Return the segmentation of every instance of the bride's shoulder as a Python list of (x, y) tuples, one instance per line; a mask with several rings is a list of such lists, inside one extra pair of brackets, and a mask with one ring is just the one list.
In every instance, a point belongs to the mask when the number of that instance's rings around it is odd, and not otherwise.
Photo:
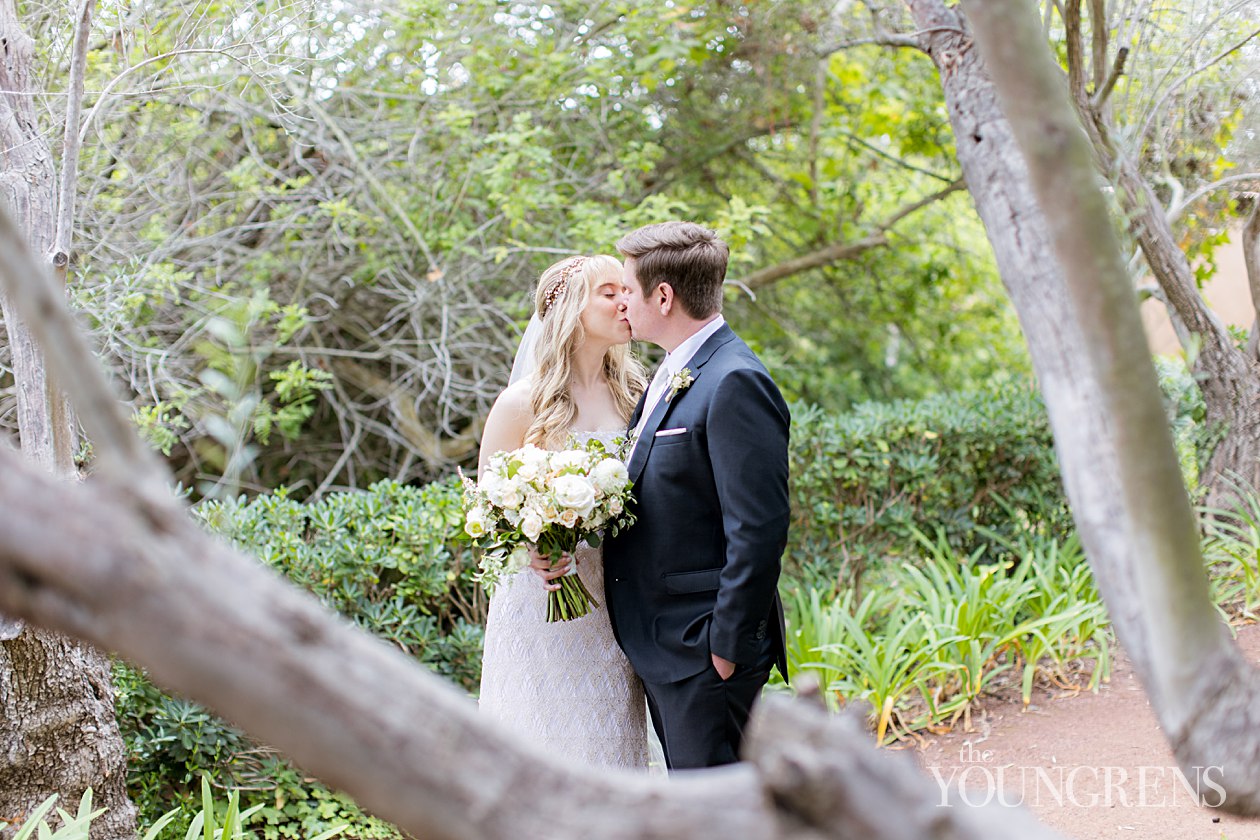
[(495, 407), (502, 405), (504, 409), (516, 412), (530, 410), (532, 386), (532, 378), (527, 378), (516, 381), (503, 390), (496, 400)]
[(531, 386), (528, 378), (509, 385), (497, 398), (492, 408), (488, 422), (495, 420), (513, 426), (523, 426), (527, 428), (533, 417), (531, 402)]
[(499, 395), (491, 409), (483, 429), (482, 448), (491, 452), (512, 450), (520, 447), (533, 419), (533, 414), (530, 402), (530, 389), (526, 381), (518, 381), (507, 388)]

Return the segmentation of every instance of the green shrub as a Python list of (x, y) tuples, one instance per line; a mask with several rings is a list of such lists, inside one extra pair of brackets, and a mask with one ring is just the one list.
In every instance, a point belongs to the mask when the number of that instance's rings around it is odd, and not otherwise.
[(1029, 383), (1011, 382), (980, 391), (940, 395), (923, 400), (863, 405), (844, 415), (830, 416), (815, 407), (795, 406), (791, 455), (793, 515), (784, 575), (808, 586), (830, 587), (834, 591), (858, 584), (865, 569), (914, 550), (913, 532), (942, 533), (948, 544), (966, 556), (983, 547), (995, 561), (1003, 556), (999, 538), (1033, 530), (1053, 537), (1068, 534), (1071, 526), (1043, 403)]
[[(283, 489), (248, 501), (204, 502), (195, 511), (206, 528), (274, 568), (365, 629), (402, 649), (437, 673), (472, 692), (479, 683), (486, 599), (472, 579), (475, 563), (468, 544), (458, 539), (462, 526), (460, 486), (454, 477), (419, 488), (383, 481), (364, 491), (340, 492), (308, 505), (292, 500)], [(197, 705), (167, 696), (154, 687), (143, 673), (119, 662), (115, 667), (117, 714), (130, 751), (129, 789), (149, 822), (174, 806), (183, 814), (193, 813), (196, 777), (207, 773), (228, 788), (244, 788), (243, 802), (260, 806), (254, 822), (265, 840), (311, 837), (348, 822), (344, 836), (372, 840), (399, 836), (391, 825), (364, 815), (349, 799), (307, 779), (275, 755)]]
[(390, 481), (379, 482), (365, 491), (341, 492), (309, 505), (292, 500), (283, 489), (245, 503), (206, 502), (196, 509), (206, 527), (278, 571), (369, 631), (393, 643), (468, 690), (474, 690), (479, 680), (481, 627), (484, 623), (485, 598), (471, 578), (476, 567), (469, 545), (457, 539), (462, 525), (461, 490), (455, 477), (417, 488)]

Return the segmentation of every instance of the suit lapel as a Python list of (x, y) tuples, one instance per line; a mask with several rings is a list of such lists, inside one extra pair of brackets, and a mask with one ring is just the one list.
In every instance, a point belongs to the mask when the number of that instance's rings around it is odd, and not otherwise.
[[(686, 392), (679, 393), (671, 399), (667, 399), (667, 391), (657, 402), (643, 429), (627, 469), (630, 481), (636, 483), (645, 466), (657, 432), (672, 406), (685, 397)], [(687, 391), (694, 388), (702, 373), (702, 369), (709, 361), (718, 349), (735, 338), (733, 331), (725, 324), (705, 341), (684, 367), (691, 371), (693, 380)], [(635, 414), (636, 419), (642, 412), (645, 394)], [(637, 419), (632, 421), (631, 428), (637, 424)]]

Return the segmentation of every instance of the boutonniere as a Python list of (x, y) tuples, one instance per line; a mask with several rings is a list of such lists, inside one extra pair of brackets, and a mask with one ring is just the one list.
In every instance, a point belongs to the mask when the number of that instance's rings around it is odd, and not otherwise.
[(694, 378), (689, 368), (684, 368), (670, 376), (669, 382), (669, 391), (665, 398), (668, 403), (675, 395), (689, 387), (693, 383)]

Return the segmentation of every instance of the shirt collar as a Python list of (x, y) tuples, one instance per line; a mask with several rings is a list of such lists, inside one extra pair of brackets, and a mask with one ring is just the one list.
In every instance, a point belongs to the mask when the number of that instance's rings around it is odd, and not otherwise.
[(662, 364), (672, 374), (683, 369), (708, 338), (718, 331), (725, 323), (724, 317), (719, 313), (715, 318), (685, 340), (671, 352), (667, 354)]

